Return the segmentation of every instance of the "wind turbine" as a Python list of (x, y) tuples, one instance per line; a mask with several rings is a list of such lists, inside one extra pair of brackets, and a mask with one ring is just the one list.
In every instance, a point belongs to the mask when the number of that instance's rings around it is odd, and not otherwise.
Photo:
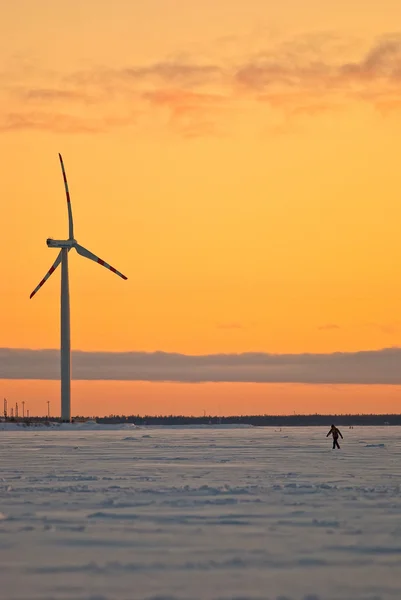
[(48, 248), (60, 248), (60, 251), (55, 261), (45, 276), (31, 294), (31, 299), (49, 278), (61, 262), (61, 418), (63, 422), (69, 422), (71, 418), (70, 401), (71, 365), (70, 330), (69, 276), (68, 275), (68, 254), (72, 247), (82, 256), (100, 264), (119, 276), (126, 281), (127, 277), (110, 265), (82, 246), (75, 240), (74, 235), (73, 221), (69, 190), (62, 157), (60, 153), (59, 156), (66, 194), (69, 225), (69, 236), (67, 240), (55, 240), (49, 237), (46, 241)]

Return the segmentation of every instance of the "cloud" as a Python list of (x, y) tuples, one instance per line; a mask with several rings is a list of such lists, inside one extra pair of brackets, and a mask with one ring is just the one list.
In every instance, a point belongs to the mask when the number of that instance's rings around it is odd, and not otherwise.
[(88, 95), (77, 90), (50, 88), (35, 88), (31, 89), (23, 89), (15, 93), (27, 101), (37, 101), (41, 103), (46, 102), (70, 102), (74, 101), (79, 102), (92, 102), (95, 100)]
[(298, 53), (294, 52), (296, 45), (292, 49), (280, 52), (280, 47), (266, 54), (261, 54), (239, 66), (234, 74), (234, 80), (241, 92), (247, 94), (255, 94), (259, 101), (267, 103), (273, 108), (291, 115), (306, 114), (310, 116), (345, 107), (351, 102), (363, 102), (371, 105), (384, 114), (388, 114), (401, 108), (401, 34), (377, 40), (369, 50), (359, 60), (351, 61), (344, 60), (338, 61), (335, 56), (330, 58), (321, 53), (311, 52), (310, 46), (306, 42), (298, 48)]
[(401, 34), (390, 39), (386, 38), (377, 40), (359, 61), (339, 61), (314, 53), (310, 53), (307, 45), (299, 49), (298, 53), (290, 52), (280, 52), (280, 47), (265, 54), (260, 54), (255, 58), (238, 67), (235, 73), (235, 82), (247, 89), (253, 89), (257, 91), (271, 89), (276, 86), (293, 89), (303, 89), (320, 93), (330, 91), (352, 92), (352, 86), (357, 84), (364, 85), (369, 82), (393, 84), (399, 84), (401, 80)]
[(123, 68), (104, 68), (93, 70), (80, 71), (72, 74), (66, 78), (66, 82), (88, 87), (117, 86), (123, 83), (138, 87), (146, 82), (170, 87), (179, 86), (186, 88), (198, 87), (204, 85), (208, 85), (212, 82), (219, 82), (223, 73), (222, 66), (211, 64), (199, 64), (178, 59), (161, 62), (157, 62), (146, 65), (135, 65)]
[(93, 117), (78, 116), (62, 113), (42, 111), (21, 113), (16, 112), (0, 115), (0, 132), (13, 132), (28, 130), (47, 131), (52, 133), (71, 134), (95, 134), (107, 132), (108, 130), (129, 125), (135, 122), (134, 118), (127, 118), (113, 116)]
[(142, 97), (153, 104), (161, 106), (167, 106), (171, 111), (174, 116), (178, 117), (199, 112), (203, 112), (209, 107), (213, 107), (220, 104), (224, 101), (223, 97), (216, 94), (208, 94), (171, 88), (167, 89), (157, 90), (144, 93)]
[(181, 85), (185, 87), (196, 87), (218, 81), (221, 77), (222, 73), (222, 69), (220, 66), (211, 64), (192, 64), (187, 62), (175, 61), (161, 62), (146, 66), (126, 68), (114, 73), (121, 78), (126, 79), (128, 78), (135, 81), (142, 81), (148, 79), (153, 80), (157, 79), (168, 85)]
[(198, 137), (206, 134), (217, 133), (217, 129), (214, 123), (213, 117), (224, 101), (223, 97), (216, 94), (195, 92), (187, 90), (170, 88), (145, 92), (142, 97), (152, 105), (167, 109), (170, 117), (170, 123), (186, 137)]
[(340, 326), (336, 324), (334, 324), (328, 323), (330, 324), (326, 324), (318, 326), (318, 329), (321, 330), (339, 330), (340, 328)]
[(342, 74), (348, 77), (355, 78), (376, 80), (384, 78), (391, 80), (398, 84), (401, 80), (401, 36), (399, 34), (390, 38), (386, 38), (379, 40), (360, 62), (348, 63), (341, 67)]
[[(58, 133), (102, 132), (119, 126), (119, 115), (129, 108), (141, 114), (141, 124), (152, 124), (156, 113), (168, 114), (167, 125), (173, 130), (186, 137), (218, 134), (220, 122), (225, 119), (231, 127), (235, 120), (235, 111), (252, 111), (252, 106), (266, 104), (274, 112), (282, 115), (293, 124), (296, 119), (313, 118), (328, 112), (346, 108), (352, 103), (363, 103), (372, 106), (385, 116), (401, 111), (401, 34), (387, 35), (377, 39), (355, 59), (356, 49), (344, 38), (332, 34), (323, 33), (296, 37), (241, 59), (222, 59), (214, 63), (192, 59), (184, 60), (180, 58), (115, 68), (106, 66), (62, 75), (38, 71), (36, 78), (34, 69), (24, 72), (19, 81), (14, 72), (8, 78), (4, 75), (3, 97), (12, 96), (13, 114), (6, 117), (6, 123), (1, 126), (2, 132), (26, 129), (54, 130)], [(93, 105), (102, 107), (107, 119), (100, 114), (94, 122)], [(54, 111), (54, 106), (61, 107), (59, 111)]]
[[(198, 356), (160, 352), (88, 352), (76, 351), (72, 353), (73, 378), (77, 380), (104, 380), (189, 382), (193, 383), (208, 382), (298, 383), (321, 384), (384, 384), (397, 385), (401, 384), (401, 348), (388, 348), (380, 350), (353, 352), (338, 352), (330, 354), (273, 354), (263, 353), (215, 354)], [(54, 380), (59, 378), (59, 352), (55, 350), (35, 350), (2, 348), (0, 352), (0, 379), (27, 379)]]
[(399, 332), (400, 328), (400, 323), (398, 322), (386, 323), (382, 323), (366, 322), (368, 323), (364, 323), (364, 327), (371, 328), (378, 330), (383, 333), (390, 335), (393, 335)]
[(54, 113), (43, 111), (39, 112), (12, 113), (4, 114), (0, 117), (0, 131), (5, 132), (13, 131), (32, 130), (50, 131), (56, 133), (97, 133), (105, 130), (103, 122), (94, 122), (92, 118), (78, 117), (61, 113)]
[(242, 329), (243, 327), (240, 323), (236, 322), (229, 322), (225, 323), (220, 323), (215, 326), (219, 329), (228, 330), (238, 329)]

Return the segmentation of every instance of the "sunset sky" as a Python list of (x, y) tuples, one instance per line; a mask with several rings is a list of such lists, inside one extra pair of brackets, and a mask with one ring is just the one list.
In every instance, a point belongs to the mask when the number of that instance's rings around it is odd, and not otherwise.
[(55, 260), (58, 251), (46, 247), (46, 237), (67, 238), (67, 211), (58, 154), (62, 152), (69, 182), (77, 240), (128, 276), (127, 282), (71, 251), (70, 270), (72, 348), (87, 353), (84, 366), (73, 358), (72, 414), (151, 413), (215, 414), (349, 412), (400, 412), (401, 403), (401, 350), (379, 351), (401, 346), (401, 233), (401, 28), (400, 0), (282, 0), (274, 3), (263, 0), (68, 0), (13, 0), (0, 8), (0, 135), (2, 227), (0, 242), (2, 277), (0, 323), (0, 392), (10, 404), (24, 400), (31, 413), (44, 414), (50, 399), (53, 414), (59, 414), (58, 356), (34, 351), (59, 348), (60, 269), (31, 301), (29, 295)]

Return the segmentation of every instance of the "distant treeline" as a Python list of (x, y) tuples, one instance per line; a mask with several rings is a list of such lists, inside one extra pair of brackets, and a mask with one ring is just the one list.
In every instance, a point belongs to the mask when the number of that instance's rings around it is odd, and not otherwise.
[[(103, 424), (115, 424), (132, 423), (138, 425), (162, 425), (166, 426), (181, 425), (242, 425), (281, 427), (298, 426), (329, 426), (333, 423), (338, 426), (348, 427), (353, 426), (370, 426), (393, 425), (401, 426), (401, 414), (372, 414), (322, 415), (316, 414), (314, 415), (264, 415), (230, 416), (223, 417), (217, 416), (194, 416), (172, 415), (168, 416), (112, 415), (105, 417), (74, 416), (72, 420), (79, 422), (90, 419)], [(37, 421), (44, 422), (49, 421), (57, 422), (61, 419), (57, 417), (32, 417), (28, 419), (8, 417), (8, 421), (27, 421), (32, 422)]]
[(354, 426), (401, 425), (401, 414), (383, 415), (352, 415), (317, 415), (291, 415), (287, 416), (261, 415), (235, 416), (220, 417), (218, 416), (204, 416), (200, 417), (176, 415), (164, 416), (141, 416), (137, 415), (127, 416), (113, 415), (106, 417), (95, 418), (97, 422), (106, 424), (109, 423), (134, 423), (138, 425), (212, 425), (223, 424), (230, 425), (241, 424), (257, 426), (272, 426), (276, 427), (295, 426), (329, 426), (333, 423), (339, 426)]

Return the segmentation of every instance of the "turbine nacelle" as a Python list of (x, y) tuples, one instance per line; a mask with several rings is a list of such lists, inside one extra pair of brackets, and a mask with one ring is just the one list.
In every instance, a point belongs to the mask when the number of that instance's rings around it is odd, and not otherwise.
[(65, 240), (56, 240), (52, 238), (48, 238), (46, 241), (47, 246), (50, 248), (67, 248), (69, 249), (75, 246), (77, 242), (73, 239)]

